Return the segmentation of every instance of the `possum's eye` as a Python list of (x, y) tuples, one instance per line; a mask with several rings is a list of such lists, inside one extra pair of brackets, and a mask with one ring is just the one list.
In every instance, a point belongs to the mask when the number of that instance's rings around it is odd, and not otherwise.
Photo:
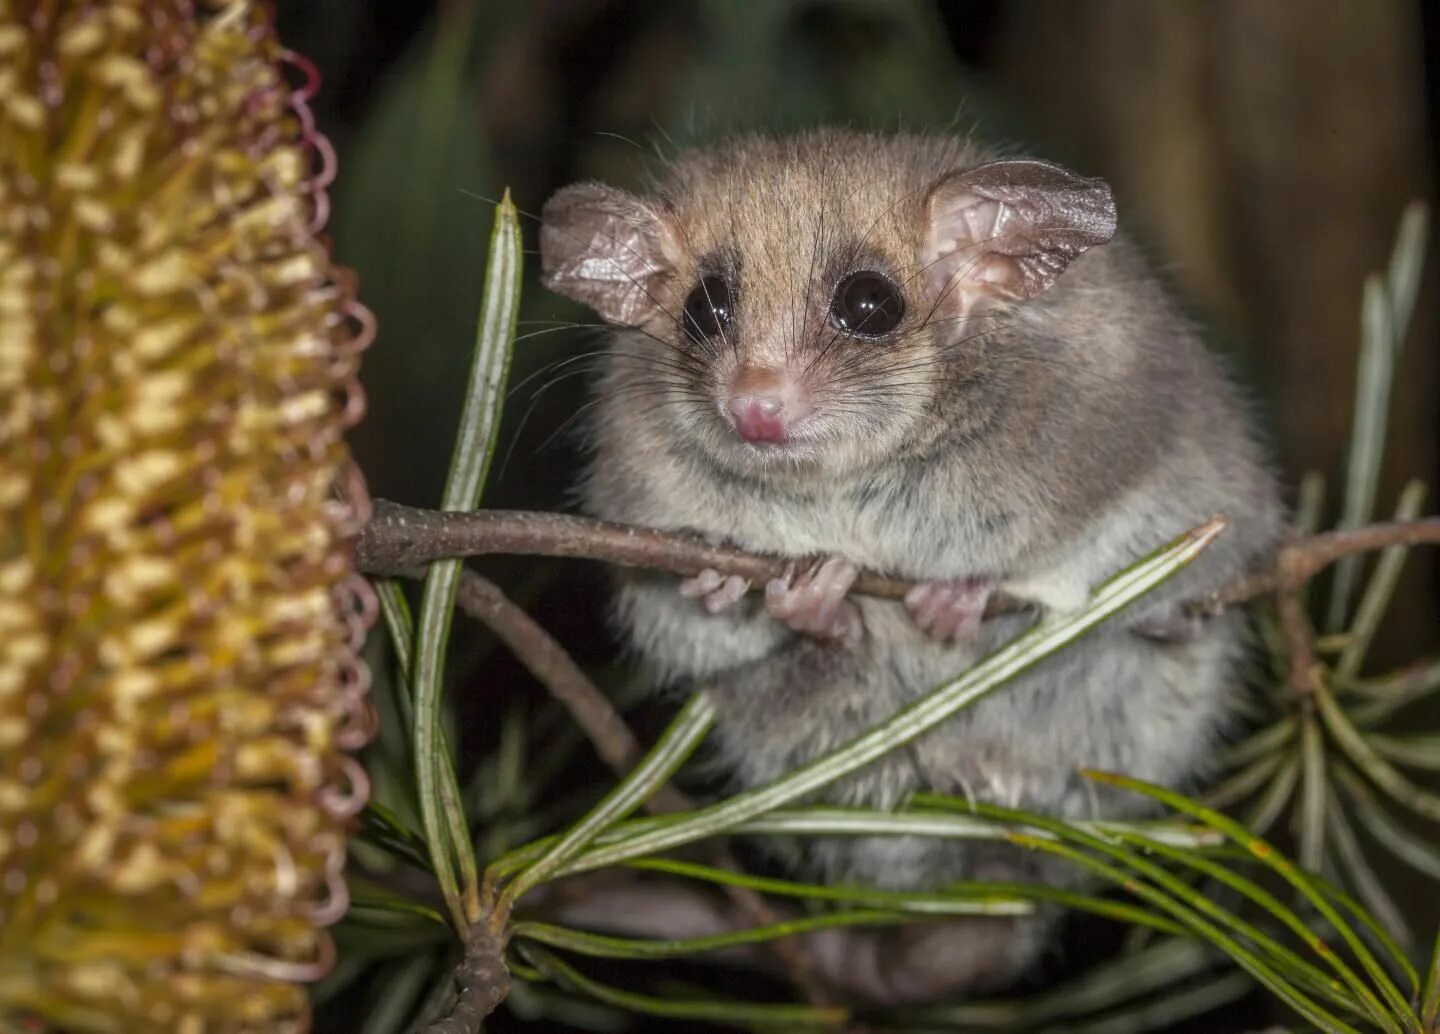
[(723, 335), (733, 320), (733, 303), (731, 290), (725, 278), (715, 275), (709, 275), (702, 278), (688, 296), (684, 308), (682, 322), (686, 334), (697, 342)]
[(852, 335), (871, 337), (883, 335), (893, 330), (900, 322), (904, 313), (904, 300), (899, 288), (885, 275), (872, 271), (856, 271), (844, 277), (837, 286), (831, 305), (831, 318), (838, 328)]

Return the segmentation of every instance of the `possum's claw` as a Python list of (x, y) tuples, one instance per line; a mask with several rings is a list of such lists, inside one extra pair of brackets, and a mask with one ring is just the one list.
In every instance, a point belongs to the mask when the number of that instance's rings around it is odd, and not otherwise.
[(905, 605), (916, 625), (929, 636), (940, 641), (970, 639), (978, 632), (988, 601), (996, 586), (992, 580), (981, 578), (961, 578), (951, 580), (922, 583), (911, 588), (904, 597)]
[(859, 610), (846, 596), (858, 573), (856, 565), (840, 558), (831, 558), (797, 575), (791, 567), (782, 577), (769, 581), (765, 591), (766, 606), (770, 614), (796, 631), (818, 638), (834, 640), (853, 645), (863, 638), (864, 629)]
[(718, 614), (730, 608), (744, 597), (750, 586), (749, 581), (737, 575), (726, 576), (713, 569), (704, 569), (698, 576), (680, 582), (679, 592), (685, 597), (699, 600), (709, 614)]

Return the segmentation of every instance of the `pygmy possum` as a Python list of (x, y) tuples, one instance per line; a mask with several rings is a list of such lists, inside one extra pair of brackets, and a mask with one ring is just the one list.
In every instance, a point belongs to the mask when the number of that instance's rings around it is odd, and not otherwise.
[[(632, 571), (619, 576), (615, 620), (659, 688), (710, 687), (720, 710), (714, 737), (721, 760), (740, 788), (767, 783), (874, 726), (1018, 632), (1030, 617), (980, 618), (997, 586), (1052, 613), (1079, 607), (1094, 584), (1216, 513), (1230, 528), (1192, 567), (1128, 612), (919, 740), (826, 791), (828, 801), (887, 808), (924, 789), (1070, 817), (1136, 815), (1137, 801), (1094, 791), (1077, 770), (1096, 766), (1175, 786), (1202, 774), (1225, 722), (1244, 632), (1240, 615), (1180, 621), (1177, 603), (1220, 586), (1272, 546), (1282, 523), (1277, 487), (1245, 404), (1134, 247), (1119, 235), (1109, 186), (1046, 162), (1000, 154), (969, 138), (820, 130), (787, 137), (745, 136), (675, 157), (645, 196), (590, 182), (564, 187), (545, 204), (541, 237), (544, 282), (612, 323), (588, 433), (592, 451), (582, 496), (593, 515), (661, 528), (694, 530), (763, 553), (830, 558), (751, 591), (740, 579), (707, 572), (689, 580)], [(817, 969), (845, 994), (878, 1001), (923, 1001), (1007, 984), (1053, 942), (1054, 916), (963, 918), (880, 932), (835, 929), (810, 938)], [(816, 879), (893, 888), (927, 888), (961, 880), (1077, 882), (1070, 865), (1007, 845), (904, 837), (807, 840), (788, 861)], [(917, 581), (903, 603), (846, 595), (860, 565)]]

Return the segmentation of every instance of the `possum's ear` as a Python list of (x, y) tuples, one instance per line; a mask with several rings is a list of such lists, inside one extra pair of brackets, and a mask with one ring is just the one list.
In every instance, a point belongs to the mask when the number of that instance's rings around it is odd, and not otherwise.
[(562, 188), (544, 204), (540, 237), (542, 284), (595, 310), (607, 322), (630, 326), (641, 325), (659, 310), (658, 288), (672, 271), (673, 235), (664, 218), (646, 202), (622, 190), (590, 182)]
[(944, 176), (931, 188), (926, 202), (929, 221), (928, 254), (921, 256), (937, 296), (957, 306), (962, 313), (989, 297), (1016, 301), (1033, 297), (1052, 285), (1069, 263), (1086, 249), (1108, 242), (1116, 230), (1115, 204), (1110, 188), (1102, 180), (1083, 178), (1052, 164), (1026, 160), (1005, 160)]

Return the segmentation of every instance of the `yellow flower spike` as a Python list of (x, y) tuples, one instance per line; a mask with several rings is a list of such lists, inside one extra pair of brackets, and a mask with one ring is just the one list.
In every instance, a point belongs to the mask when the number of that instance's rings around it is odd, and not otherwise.
[(363, 406), (355, 369), (374, 327), (319, 239), (334, 158), (307, 111), (314, 73), (279, 46), (264, 5), (246, 0), (0, 0), (0, 1025), (90, 1031), (304, 1030), (310, 1023), (303, 984), (325, 973), (334, 955), (325, 927), (345, 912), (345, 829), (368, 793), (363, 772), (350, 756), (372, 733), (359, 647), (375, 605), (352, 565), (353, 541), (367, 514), (366, 496), (341, 439)]

